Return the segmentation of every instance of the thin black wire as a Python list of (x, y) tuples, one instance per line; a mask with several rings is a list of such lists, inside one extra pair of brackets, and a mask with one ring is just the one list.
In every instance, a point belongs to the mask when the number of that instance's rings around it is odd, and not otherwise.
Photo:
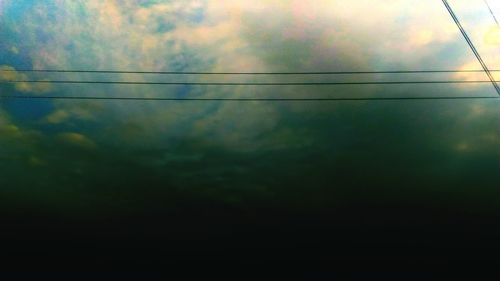
[(482, 67), (489, 78), (495, 89), (498, 95), (500, 96), (500, 87), (496, 82), (490, 71), (472, 42), (467, 33), (461, 24), (458, 18), (449, 4), (447, 0), (442, 0), (443, 3), (459, 29), (465, 39)]
[(483, 0), (489, 10), (490, 13), (494, 20), (496, 24), (500, 26), (500, 25), (494, 13), (489, 4), (487, 0)]
[[(323, 72), (319, 71), (315, 72), (196, 72), (190, 71), (186, 72), (180, 71), (132, 71), (110, 70), (68, 70), (52, 69), (54, 70), (46, 69), (0, 69), (0, 72), (20, 72), (43, 73), (87, 73), (110, 74), (156, 74), (179, 75), (340, 75), (344, 74), (348, 75), (357, 74), (407, 74), (430, 73), (473, 73), (484, 72), (484, 70), (398, 70), (376, 71), (329, 71)], [(492, 72), (500, 72), (500, 70), (489, 70)]]
[(412, 100), (461, 100), (484, 99), (500, 99), (498, 96), (453, 96), (445, 97), (447, 96), (437, 97), (372, 97), (350, 98), (173, 98), (151, 97), (109, 97), (87, 96), (41, 96), (7, 95), (0, 95), (0, 99), (19, 99), (23, 100), (30, 99), (38, 100), (49, 99), (80, 100), (117, 100), (140, 101), (239, 101), (243, 102), (256, 101), (277, 102), (284, 101), (296, 102), (317, 101), (379, 101)]
[(52, 81), (46, 80), (15, 80), (13, 81), (0, 81), (0, 84), (25, 83), (39, 83), (62, 84), (107, 84), (130, 85), (190, 85), (213, 86), (311, 86), (356, 85), (374, 85), (409, 84), (463, 84), (486, 83), (492, 82), (488, 80), (452, 80), (430, 81), (371, 81), (349, 82), (153, 82), (131, 81), (88, 81), (66, 80), (56, 80)]

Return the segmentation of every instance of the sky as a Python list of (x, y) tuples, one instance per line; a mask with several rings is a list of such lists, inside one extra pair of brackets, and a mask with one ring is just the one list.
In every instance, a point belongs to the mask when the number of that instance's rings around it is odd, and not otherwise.
[[(497, 189), (500, 183), (500, 103), (496, 100), (467, 100), (252, 102), (199, 101), (30, 100), (1, 99), (0, 104), (0, 190), (2, 206), (29, 208), (62, 214), (112, 212), (122, 213), (175, 208), (183, 204), (223, 206), (245, 212), (262, 207), (309, 211), (324, 210), (340, 205), (408, 204), (452, 207), (472, 212), (493, 211), (500, 200)], [(31, 79), (41, 80), (160, 81), (312, 82), (317, 81), (486, 80), (485, 73), (288, 76), (182, 75), (67, 73), (26, 73), (24, 69), (238, 72), (275, 72), (482, 69), (440, 0), (427, 0), (311, 0), (253, 0), (107, 0), (0, 0), (0, 70), (0, 82)], [(274, 98), (492, 96), (497, 95), (491, 84), (298, 86), (88, 85), (42, 83), (1, 83), (0, 95), (42, 96), (48, 95), (116, 97), (233, 98)], [(498, 28), (482, 0), (450, 0), (451, 4), (490, 69), (500, 69)], [(500, 18), (500, 2), (490, 0), (492, 9)]]

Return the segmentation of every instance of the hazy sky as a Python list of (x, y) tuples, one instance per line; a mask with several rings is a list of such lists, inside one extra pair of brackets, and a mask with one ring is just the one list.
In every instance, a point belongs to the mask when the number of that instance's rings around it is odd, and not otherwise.
[[(495, 205), (498, 201), (494, 195), (500, 183), (500, 104), (497, 100), (443, 100), (332, 102), (253, 102), (0, 100), (0, 192), (5, 201), (58, 210), (97, 208), (139, 208), (144, 205), (174, 206), (178, 197), (228, 204), (243, 208), (258, 204), (281, 205), (310, 208), (329, 206), (343, 200), (383, 200), (372, 194), (439, 205), (445, 197), (462, 206)], [(107, 0), (0, 0), (0, 68), (5, 70), (44, 69), (234, 72), (247, 72), (481, 69), (440, 0), (316, 0), (312, 1), (294, 0), (241, 1), (229, 0)], [(49, 95), (123, 97), (356, 97), (496, 95), (491, 84), (435, 85), (287, 86), (192, 86), (36, 84), (0, 84), (1, 95)], [(309, 81), (486, 79), (485, 74), (390, 75), (242, 76), (103, 74), (39, 74), (16, 72), (0, 72), (0, 81), (30, 79), (64, 80), (197, 81)], [(500, 70), (500, 33), (482, 0), (451, 0), (452, 5), (490, 68)], [(493, 10), (500, 18), (500, 1), (490, 1)]]

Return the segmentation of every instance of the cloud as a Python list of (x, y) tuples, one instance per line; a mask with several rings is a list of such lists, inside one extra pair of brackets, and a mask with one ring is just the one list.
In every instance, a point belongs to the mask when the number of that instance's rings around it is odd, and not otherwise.
[(97, 147), (94, 141), (82, 134), (73, 132), (67, 132), (65, 133), (59, 133), (56, 137), (58, 140), (66, 144), (87, 149), (93, 149)]
[(96, 116), (102, 113), (103, 105), (99, 103), (90, 101), (82, 102), (75, 101), (70, 103), (64, 102), (55, 102), (55, 108), (53, 111), (43, 118), (43, 121), (52, 124), (60, 124), (74, 120), (83, 121), (87, 122), (96, 121)]
[[(25, 185), (35, 187), (82, 188), (74, 194), (93, 194), (86, 198), (100, 198), (92, 187), (100, 184), (113, 187), (150, 184), (159, 188), (152, 194), (166, 192), (165, 186), (178, 188), (193, 187), (197, 190), (217, 190), (217, 196), (258, 193), (263, 189), (286, 196), (294, 192), (301, 203), (304, 185), (335, 191), (358, 183), (350, 183), (353, 174), (382, 183), (389, 178), (400, 177), (399, 186), (413, 185), (404, 181), (414, 176), (416, 169), (429, 176), (418, 179), (427, 183), (438, 181), (452, 184), (459, 174), (474, 180), (476, 173), (469, 169), (480, 164), (463, 160), (481, 156), (491, 162), (498, 160), (498, 136), (494, 131), (498, 122), (497, 105), (474, 101), (462, 102), (296, 102), (155, 102), (105, 101), (79, 102), (71, 100), (4, 104), (5, 111), (17, 112), (17, 117), (36, 112), (41, 116), (36, 119), (0, 117), (0, 137), (2, 166), (10, 166), (11, 182), (20, 182), (19, 171), (29, 171), (32, 175)], [(0, 0), (4, 13), (0, 19), (5, 42), (0, 42), (0, 55), (16, 57), (10, 65), (37, 68), (64, 69), (165, 71), (306, 71), (413, 69), (479, 69), (478, 65), (439, 0), (392, 0), (376, 7), (369, 0), (301, 1), (296, 0), (128, 1)], [(117, 97), (242, 97), (336, 97), (464, 95), (484, 94), (491, 86), (427, 86), (271, 87), (195, 87), (111, 85), (59, 85), (51, 85), (51, 90), (58, 95)], [(58, 74), (47, 77), (54, 79), (157, 81), (312, 81), (417, 79), (413, 76), (191, 76), (125, 74)], [(491, 25), (479, 6), (456, 1), (457, 11), (493, 68), (498, 59), (496, 46), (487, 46), (482, 35)], [(42, 85), (17, 83), (12, 89), (23, 92), (43, 92)], [(25, 74), (13, 71), (0, 73), (2, 81), (25, 79)], [(482, 79), (482, 75), (418, 76), (422, 79), (435, 78)], [(20, 53), (13, 56), (9, 46), (16, 46)], [(322, 201), (332, 199), (319, 192)], [(8, 164), (12, 158), (23, 164)], [(359, 185), (374, 185), (368, 179)], [(44, 170), (36, 175), (34, 167)], [(3, 69), (16, 70), (12, 66)]]
[[(37, 49), (31, 49), (30, 57), (34, 68), (89, 69), (180, 70), (237, 71), (338, 70), (404, 68), (443, 68), (468, 67), (477, 68), (477, 64), (464, 46), (459, 46), (460, 52), (443, 57), (443, 51), (463, 41), (460, 35), (441, 4), (434, 1), (387, 1), (376, 13), (372, 13), (372, 1), (360, 0), (350, 2), (319, 0), (306, 6), (302, 1), (284, 1), (276, 0), (257, 3), (253, 1), (88, 1), (57, 1), (35, 4), (36, 10), (27, 11), (26, 16), (19, 19), (26, 28), (26, 44), (37, 45)], [(184, 124), (187, 128), (222, 118), (226, 111), (221, 103), (208, 103), (185, 107), (167, 103), (141, 104), (142, 111), (130, 103), (115, 103), (104, 104), (106, 114), (96, 113), (91, 110), (68, 109), (71, 103), (61, 103), (46, 119), (49, 123), (62, 124), (76, 119), (86, 121), (94, 120), (96, 114), (112, 123), (119, 123), (130, 118), (129, 113), (133, 110), (140, 124), (142, 119), (150, 122), (141, 129), (151, 136), (160, 131), (164, 134), (179, 134), (175, 124)], [(199, 88), (193, 87), (182, 93), (195, 97), (268, 95), (279, 96), (295, 96), (352, 95), (352, 87), (318, 88), (311, 93), (301, 88)], [(175, 96), (183, 90), (179, 87), (119, 86), (107, 86), (81, 87), (58, 85), (57, 90), (63, 94), (115, 96)], [(90, 80), (94, 79), (131, 80), (140, 81), (172, 79), (208, 79), (208, 77), (167, 77), (136, 75), (97, 76), (91, 74), (59, 75), (59, 78)], [(276, 117), (283, 113), (309, 110), (301, 105), (289, 104), (278, 109), (272, 105)], [(387, 92), (387, 87), (357, 87), (356, 95), (371, 95), (382, 91)], [(204, 116), (184, 114), (182, 107), (208, 113)], [(466, 21), (481, 10), (475, 6), (463, 17)], [(19, 90), (28, 91), (31, 85), (19, 84)], [(259, 78), (274, 81), (285, 77)], [(14, 6), (13, 1), (7, 1), (6, 7)], [(457, 3), (457, 8), (462, 12), (463, 5)], [(165, 30), (159, 25), (169, 25)]]
[[(52, 87), (50, 83), (35, 83), (19, 82), (14, 83), (15, 90), (20, 92), (27, 93), (45, 93), (51, 91)], [(28, 76), (25, 74), (17, 72), (13, 67), (5, 65), (0, 65), (0, 82), (6, 82), (17, 81), (30, 80)], [(40, 79), (40, 81), (49, 81), (44, 79)]]
[[(40, 154), (38, 150), (40, 145), (44, 139), (44, 135), (38, 131), (26, 128), (14, 123), (8, 114), (0, 108), (0, 165), (6, 160), (10, 169), (17, 167), (20, 165), (28, 164), (32, 166), (41, 166), (47, 163), (38, 156)], [(7, 178), (10, 176), (8, 172), (6, 172), (3, 178)]]
[(485, 40), (486, 44), (498, 46), (500, 45), (500, 27), (496, 26), (492, 27), (491, 27), (485, 35)]
[(27, 143), (32, 144), (38, 140), (41, 136), (39, 132), (28, 128), (24, 128), (14, 122), (6, 112), (0, 108), (0, 141), (6, 141), (13, 142), (19, 144)]
[[(466, 48), (451, 57), (442, 56), (443, 50), (461, 41), (458, 31), (440, 3), (433, 1), (389, 1), (376, 13), (371, 12), (372, 1), (360, 0), (350, 2), (319, 0), (306, 6), (302, 1), (268, 1), (260, 3), (253, 1), (104, 1), (91, 0), (78, 2), (56, 1), (58, 5), (36, 4), (37, 12), (32, 11), (33, 18), (25, 18), (27, 38), (40, 47), (31, 51), (34, 68), (87, 69), (244, 71), (342, 70), (396, 68), (453, 68), (470, 62), (475, 69), (474, 57), (469, 56)], [(238, 147), (237, 143), (256, 146), (279, 124), (280, 120), (291, 114), (303, 114), (312, 109), (318, 114), (328, 114), (339, 105), (261, 104), (248, 110), (244, 118), (237, 119), (239, 113), (232, 109), (235, 104), (215, 103), (201, 103), (194, 105), (171, 103), (132, 103), (124, 102), (102, 103), (100, 108), (85, 108), (73, 106), (74, 102), (58, 102), (56, 108), (43, 120), (54, 125), (65, 125), (74, 121), (94, 122), (93, 137), (105, 142), (118, 140), (123, 145), (139, 145), (143, 141), (160, 146), (166, 143), (174, 145), (181, 137), (193, 137), (226, 143), (228, 149)], [(130, 96), (251, 97), (255, 96), (292, 97), (352, 96), (354, 92), (358, 96), (398, 94), (406, 89), (394, 87), (352, 87), (323, 88), (269, 87), (250, 88), (192, 87), (186, 90), (179, 87), (132, 86), (106, 86), (81, 87), (58, 85), (56, 90), (65, 95)], [(208, 77), (175, 77), (135, 75), (115, 75), (71, 74), (59, 78), (90, 80), (98, 79), (146, 81), (172, 79), (208, 79)], [(285, 79), (297, 80), (293, 77), (258, 77), (266, 81)], [(34, 23), (45, 23), (41, 30)], [(19, 89), (27, 91), (26, 85), (19, 85)], [(34, 33), (45, 40), (35, 39)], [(464, 79), (477, 79), (467, 75)], [(367, 80), (374, 77), (362, 77)]]
[(239, 151), (255, 151), (262, 148), (263, 144), (263, 139), (267, 139), (266, 135), (273, 131), (277, 127), (280, 117), (276, 109), (272, 106), (262, 103), (256, 102), (235, 107), (234, 104), (228, 103), (220, 107), (208, 117), (197, 120), (193, 125), (192, 135), (197, 138), (204, 139), (213, 144), (222, 144), (228, 149)]
[(19, 55), (19, 51), (17, 47), (13, 46), (10, 48), (10, 52), (17, 55), (18, 53)]
[(70, 114), (66, 111), (61, 109), (55, 111), (46, 117), (46, 121), (50, 123), (55, 124), (61, 123), (64, 121), (65, 121), (70, 118)]
[(28, 161), (29, 165), (33, 167), (38, 167), (47, 165), (47, 163), (43, 160), (38, 157), (34, 156), (31, 156)]
[(21, 137), (23, 134), (20, 128), (17, 126), (11, 123), (6, 114), (0, 111), (0, 137), (2, 140), (10, 138), (14, 138)]

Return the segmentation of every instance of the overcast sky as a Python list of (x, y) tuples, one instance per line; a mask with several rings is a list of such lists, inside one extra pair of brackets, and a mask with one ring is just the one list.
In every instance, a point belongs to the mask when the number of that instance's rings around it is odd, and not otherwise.
[[(259, 202), (309, 208), (334, 204), (343, 198), (367, 198), (380, 191), (408, 200), (419, 198), (430, 204), (439, 204), (442, 197), (453, 198), (462, 206), (497, 204), (493, 195), (500, 183), (500, 103), (496, 100), (448, 100), (325, 102), (122, 101), (2, 100), (0, 104), (0, 193), (11, 202), (21, 202), (59, 210), (102, 207), (127, 208), (144, 204), (167, 204), (174, 194), (218, 202), (243, 208)], [(440, 0), (316, 0), (312, 1), (292, 0), (241, 1), (229, 0), (108, 0), (0, 0), (0, 68), (4, 70), (37, 69), (232, 72), (270, 72), (482, 69)], [(303, 97), (496, 96), (492, 84), (312, 86), (233, 86), (97, 85), (12, 83), (0, 85), (1, 95), (50, 95), (118, 97), (198, 97), (202, 98)], [(307, 81), (482, 80), (488, 79), (484, 73), (393, 75), (242, 76), (105, 74), (73, 73), (59, 74), (11, 72), (0, 72), (0, 81), (31, 79), (61, 80), (194, 81), (300, 82)], [(490, 69), (500, 69), (500, 33), (482, 0), (450, 0), (451, 3)], [(500, 18), (500, 1), (490, 1), (492, 9)]]

